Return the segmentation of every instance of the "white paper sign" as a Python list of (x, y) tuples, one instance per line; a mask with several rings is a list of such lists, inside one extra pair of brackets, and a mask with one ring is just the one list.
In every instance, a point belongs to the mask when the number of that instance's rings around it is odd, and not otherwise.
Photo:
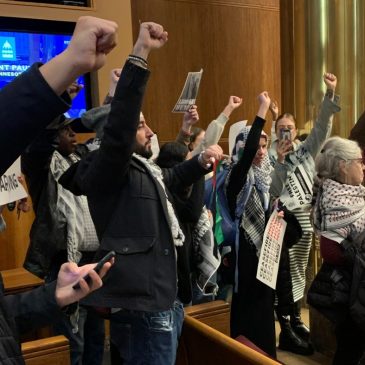
[(157, 134), (154, 134), (151, 139), (151, 146), (152, 152), (153, 154), (152, 159), (156, 159), (158, 155), (160, 150), (159, 143), (158, 139)]
[(8, 203), (16, 201), (25, 197), (27, 197), (27, 193), (22, 185), (18, 180), (18, 177), (21, 176), (20, 159), (19, 157), (13, 164), (5, 173), (5, 174), (1, 176), (0, 181), (0, 205), (4, 205)]
[(239, 121), (231, 125), (229, 131), (229, 154), (231, 154), (235, 145), (235, 141), (237, 136), (246, 125), (247, 124), (247, 120), (241, 120), (243, 121)]
[(179, 98), (172, 111), (178, 113), (184, 113), (189, 110), (190, 107), (195, 104), (199, 89), (200, 83), (202, 76), (203, 71), (202, 69), (198, 72), (189, 72), (185, 81), (183, 89)]
[(280, 197), (281, 202), (290, 210), (293, 210), (299, 207), (303, 207), (310, 204), (312, 200), (312, 184), (308, 175), (302, 165), (298, 165), (295, 170), (287, 180), (283, 193)]
[(276, 289), (276, 284), (277, 278), (284, 234), (285, 233), (287, 222), (283, 219), (278, 217), (278, 213), (275, 209), (271, 215), (265, 230), (259, 260), (256, 278), (273, 289)]

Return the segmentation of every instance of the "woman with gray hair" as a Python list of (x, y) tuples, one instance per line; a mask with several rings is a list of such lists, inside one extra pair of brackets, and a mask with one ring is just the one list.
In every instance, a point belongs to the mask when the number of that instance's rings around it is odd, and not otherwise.
[(316, 169), (318, 176), (321, 180), (321, 184), (316, 204), (314, 225), (319, 231), (321, 235), (335, 241), (340, 243), (343, 239), (350, 239), (355, 240), (360, 233), (365, 229), (365, 187), (361, 185), (364, 177), (364, 165), (361, 150), (357, 142), (337, 137), (333, 137), (326, 142), (316, 160)]
[(334, 293), (326, 293), (330, 299), (326, 310), (319, 310), (336, 324), (337, 349), (333, 361), (334, 365), (346, 364), (347, 365), (358, 364), (365, 350), (365, 334), (350, 314), (348, 299), (340, 303), (336, 294), (337, 287), (333, 280), (335, 273), (338, 277), (349, 278), (346, 282), (351, 285), (353, 265), (349, 252), (353, 252), (353, 246), (359, 246), (362, 239), (358, 236), (365, 231), (365, 187), (361, 185), (364, 178), (364, 165), (361, 150), (357, 142), (352, 141), (338, 137), (334, 137), (327, 140), (316, 160), (316, 169), (320, 182), (317, 198), (314, 210), (314, 225), (320, 237), (320, 246), (323, 264), (309, 291), (308, 298), (309, 303), (318, 309), (318, 298), (324, 294), (322, 290), (325, 274)]

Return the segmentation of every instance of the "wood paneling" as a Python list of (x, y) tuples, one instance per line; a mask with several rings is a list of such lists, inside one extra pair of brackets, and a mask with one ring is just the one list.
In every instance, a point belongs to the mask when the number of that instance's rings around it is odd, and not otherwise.
[[(188, 71), (204, 70), (197, 103), (200, 115), (199, 126), (205, 128), (224, 108), (230, 95), (243, 96), (244, 104), (231, 115), (231, 122), (243, 119), (253, 120), (258, 106), (256, 98), (261, 91), (266, 90), (281, 103), (280, 60), (280, 43), (279, 0), (262, 1), (248, 0), (203, 1), (185, 0), (135, 0), (131, 2), (133, 34), (135, 40), (138, 34), (139, 21), (154, 21), (162, 24), (169, 33), (169, 42), (164, 48), (151, 54), (149, 58), (149, 66), (152, 71), (143, 108), (145, 116), (154, 130), (158, 134), (160, 143), (173, 140), (181, 124), (182, 114), (172, 114), (171, 111), (179, 95)], [(222, 138), (223, 143), (227, 141), (228, 135), (227, 127)]]

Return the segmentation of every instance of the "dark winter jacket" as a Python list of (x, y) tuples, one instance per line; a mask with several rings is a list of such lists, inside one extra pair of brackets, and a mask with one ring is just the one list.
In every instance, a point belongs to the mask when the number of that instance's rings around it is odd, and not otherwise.
[[(73, 165), (58, 181), (75, 195), (87, 195), (90, 210), (100, 242), (100, 256), (113, 249), (117, 254), (115, 263), (109, 273), (105, 285), (87, 299), (87, 303), (106, 307), (123, 308), (130, 310), (151, 311), (168, 310), (172, 305), (177, 293), (176, 257), (167, 208), (166, 193), (144, 164), (132, 155), (134, 148), (142, 101), (149, 72), (127, 61), (122, 71), (111, 106), (108, 122), (104, 129), (104, 135), (99, 149), (92, 152), (79, 162)], [(167, 191), (172, 186), (189, 186), (209, 171), (202, 168), (197, 157), (169, 169), (163, 169), (163, 179)]]

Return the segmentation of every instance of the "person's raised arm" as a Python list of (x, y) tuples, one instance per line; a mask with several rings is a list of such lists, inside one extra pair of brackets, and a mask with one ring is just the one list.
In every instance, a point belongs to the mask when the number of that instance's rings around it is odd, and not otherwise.
[(122, 69), (120, 68), (115, 68), (117, 69), (112, 69), (110, 73), (110, 78), (109, 89), (107, 94), (103, 102), (103, 106), (104, 105), (110, 104), (114, 96), (117, 84), (119, 80), (121, 73)]
[(196, 105), (192, 105), (187, 112), (184, 113), (183, 118), (181, 129), (179, 131), (175, 141), (181, 144), (188, 146), (190, 142), (191, 133), (191, 129), (193, 125), (197, 123), (199, 121), (199, 117), (198, 110)]
[[(326, 139), (330, 135), (332, 127), (332, 121), (334, 113), (338, 112), (340, 108), (337, 104), (338, 97), (335, 97), (335, 91), (337, 83), (337, 79), (335, 75), (330, 73), (324, 73), (323, 80), (327, 88), (327, 90), (319, 110), (317, 118), (313, 128), (310, 133), (306, 139), (302, 144), (300, 148), (303, 148), (311, 154), (314, 159), (318, 153), (323, 143)], [(300, 149), (297, 149), (298, 153), (301, 153)]]
[(101, 191), (118, 189), (123, 181), (128, 170), (130, 161), (135, 148), (137, 130), (140, 123), (140, 113), (145, 89), (149, 75), (147, 68), (147, 59), (150, 52), (163, 46), (167, 41), (168, 34), (161, 25), (152, 22), (140, 24), (140, 32), (131, 54), (124, 66), (118, 82), (108, 118), (99, 150), (91, 152), (88, 156), (76, 164), (72, 165), (59, 181), (63, 186), (78, 195), (82, 194), (86, 195), (97, 194)]
[(272, 100), (269, 108), (272, 116), (271, 135), (271, 142), (275, 141), (277, 139), (275, 127), (276, 127), (276, 122), (278, 118), (279, 114), (279, 108), (278, 103), (276, 100)]
[(265, 122), (266, 113), (269, 110), (270, 100), (269, 94), (265, 91), (258, 96), (259, 108), (255, 119), (249, 132), (246, 143), (240, 158), (236, 164), (232, 168), (227, 187), (227, 199), (230, 207), (231, 215), (235, 210), (236, 198), (244, 185), (247, 177), (247, 174), (251, 166), (258, 149), (260, 139)]
[(81, 74), (101, 67), (105, 61), (105, 55), (115, 46), (117, 25), (113, 22), (91, 17), (82, 17), (77, 22), (73, 36), (69, 45), (66, 50), (42, 66), (38, 64), (33, 65), (0, 91), (0, 124), (1, 128), (0, 139), (0, 174), (1, 176), (38, 134), (42, 130), (58, 116), (66, 111), (70, 106), (70, 97), (65, 91), (70, 84)]
[(228, 103), (225, 107), (220, 115), (208, 125), (203, 141), (192, 151), (192, 156), (197, 155), (205, 149), (210, 146), (218, 143), (220, 139), (226, 124), (232, 112), (239, 107), (242, 103), (242, 98), (235, 96), (230, 96)]
[(60, 54), (39, 68), (45, 80), (54, 91), (60, 96), (72, 82), (79, 76), (88, 72), (97, 70), (105, 64), (106, 60), (106, 55), (116, 46), (117, 40), (116, 34), (118, 27), (116, 23), (112, 21), (86, 16), (78, 19), (72, 38), (67, 48)]

